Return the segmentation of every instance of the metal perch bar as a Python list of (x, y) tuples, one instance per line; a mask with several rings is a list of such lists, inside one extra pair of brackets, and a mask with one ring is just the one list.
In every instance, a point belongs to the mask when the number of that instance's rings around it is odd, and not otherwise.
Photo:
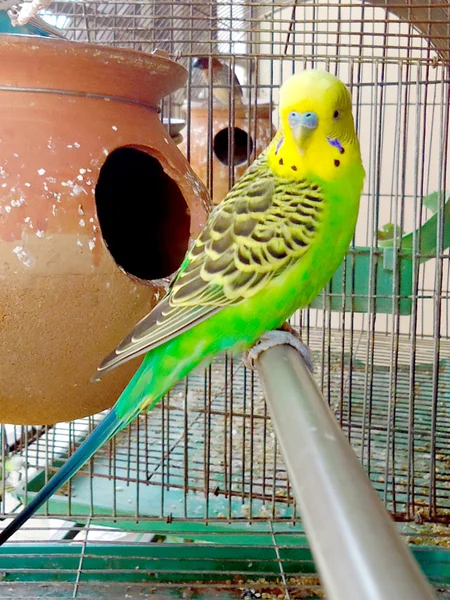
[(405, 544), (396, 531), (394, 525), (298, 352), (290, 346), (279, 345), (261, 353), (256, 363), (277, 438), (300, 510), (308, 539), (326, 592), (331, 600), (422, 600), (435, 598), (431, 588)]

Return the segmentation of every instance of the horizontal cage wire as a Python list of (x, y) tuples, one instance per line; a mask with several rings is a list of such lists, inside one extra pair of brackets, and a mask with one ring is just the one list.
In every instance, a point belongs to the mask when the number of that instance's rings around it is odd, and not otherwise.
[[(355, 238), (343, 266), (311, 306), (293, 315), (292, 322), (313, 351), (316, 379), (374, 486), (405, 536), (415, 546), (449, 546), (450, 513), (450, 384), (449, 283), (450, 209), (448, 187), (450, 5), (439, 2), (407, 3), (360, 2), (202, 1), (56, 1), (40, 14), (70, 40), (109, 45), (149, 52), (163, 50), (189, 70), (188, 84), (163, 102), (161, 118), (181, 124), (182, 149), (217, 204), (276, 132), (279, 86), (286, 77), (305, 68), (328, 69), (350, 87), (366, 177)], [(96, 571), (116, 567), (125, 578), (134, 571), (134, 590), (123, 588), (130, 597), (141, 597), (149, 578), (157, 591), (179, 589), (171, 581), (180, 555), (192, 563), (182, 571), (195, 597), (240, 597), (249, 587), (266, 593), (266, 598), (318, 598), (321, 594), (295, 502), (256, 373), (247, 370), (239, 357), (221, 356), (181, 381), (149, 414), (144, 414), (99, 451), (87, 465), (47, 503), (45, 520), (33, 520), (20, 535), (25, 540), (58, 540), (66, 571), (74, 576), (66, 591), (80, 597), (94, 597)], [(7, 517), (43, 485), (102, 418), (104, 414), (50, 427), (3, 426), (1, 497), (3, 515)], [(218, 59), (237, 74), (243, 91), (244, 108), (237, 106), (233, 93), (222, 107), (216, 99), (212, 59)], [(40, 563), (41, 581), (51, 581), (52, 556)], [(196, 57), (207, 57), (208, 68), (203, 72), (193, 66)], [(24, 570), (21, 561), (34, 559), (25, 552), (10, 572)], [(161, 560), (149, 566), (148, 542)], [(30, 585), (22, 581), (20, 590), (28, 594)], [(117, 555), (115, 543), (126, 549)], [(231, 77), (224, 86), (233, 89)], [(99, 546), (108, 542), (111, 552)]]

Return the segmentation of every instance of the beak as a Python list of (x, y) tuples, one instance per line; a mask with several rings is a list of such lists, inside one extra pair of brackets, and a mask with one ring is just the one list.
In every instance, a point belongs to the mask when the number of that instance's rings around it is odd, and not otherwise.
[(290, 127), (295, 140), (302, 154), (303, 153), (313, 132), (317, 128), (319, 121), (317, 114), (313, 112), (309, 111), (304, 113), (295, 112), (291, 112), (288, 117)]

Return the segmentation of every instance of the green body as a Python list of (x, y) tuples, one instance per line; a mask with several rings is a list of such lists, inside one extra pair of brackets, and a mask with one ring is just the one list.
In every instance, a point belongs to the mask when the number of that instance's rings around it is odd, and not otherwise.
[[(330, 279), (341, 263), (347, 251), (354, 232), (359, 207), (360, 185), (355, 185), (355, 179), (348, 178), (348, 183), (341, 181), (337, 183), (318, 182), (323, 196), (323, 210), (320, 226), (301, 259), (251, 297), (235, 305), (225, 307), (207, 319), (147, 353), (141, 366), (119, 399), (116, 405), (118, 415), (128, 421), (135, 416), (135, 408), (145, 403), (150, 408), (180, 379), (201, 363), (224, 351), (239, 352), (250, 348), (264, 332), (278, 328), (297, 310), (308, 305)], [(251, 176), (257, 179), (268, 174), (267, 157), (263, 155), (252, 168)], [(361, 182), (361, 165), (357, 164), (355, 170), (357, 181)], [(299, 181), (293, 180), (288, 184), (294, 194)], [(240, 183), (245, 186), (245, 174)], [(287, 179), (279, 178), (285, 186)], [(227, 201), (233, 200), (234, 194)]]

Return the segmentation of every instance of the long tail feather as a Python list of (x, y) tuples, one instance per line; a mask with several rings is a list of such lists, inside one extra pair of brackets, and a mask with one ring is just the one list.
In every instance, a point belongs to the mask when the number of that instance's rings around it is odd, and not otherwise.
[(51, 479), (47, 484), (37, 495), (7, 527), (0, 534), (0, 545), (7, 541), (53, 494), (57, 490), (65, 483), (90, 459), (100, 446), (106, 442), (120, 429), (126, 424), (123, 420), (118, 418), (114, 407), (103, 421), (102, 421), (85, 441), (70, 458)]

